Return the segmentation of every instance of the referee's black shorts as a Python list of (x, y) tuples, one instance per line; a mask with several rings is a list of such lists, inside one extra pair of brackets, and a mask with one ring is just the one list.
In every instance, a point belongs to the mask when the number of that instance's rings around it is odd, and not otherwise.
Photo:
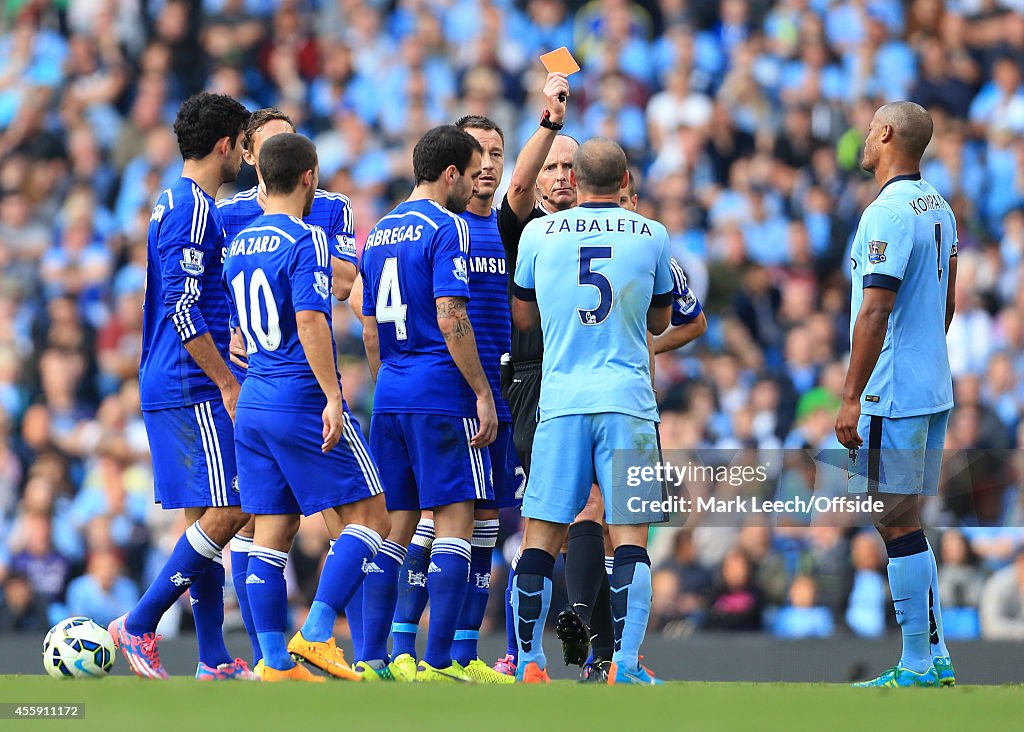
[(532, 449), (537, 426), (540, 391), (541, 387), (541, 361), (530, 361), (514, 364), (512, 381), (506, 386), (504, 396), (510, 408), (513, 420), (513, 438), (516, 451), (521, 464), (527, 476), (529, 476)]

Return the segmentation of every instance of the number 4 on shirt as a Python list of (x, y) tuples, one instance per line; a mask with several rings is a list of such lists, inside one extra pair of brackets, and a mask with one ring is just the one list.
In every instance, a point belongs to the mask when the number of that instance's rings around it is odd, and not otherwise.
[(376, 319), (378, 323), (395, 323), (396, 340), (407, 340), (406, 322), (407, 314), (407, 305), (403, 303), (398, 275), (398, 264), (397, 257), (390, 257), (385, 260), (382, 270), (376, 301)]

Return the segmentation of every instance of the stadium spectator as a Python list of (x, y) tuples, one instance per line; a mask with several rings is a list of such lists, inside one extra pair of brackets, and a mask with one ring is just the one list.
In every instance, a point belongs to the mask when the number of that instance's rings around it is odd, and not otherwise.
[(71, 581), (67, 589), (66, 615), (89, 617), (101, 625), (107, 624), (115, 618), (131, 609), (138, 600), (139, 590), (134, 582), (121, 574), (123, 568), (121, 558), (116, 550), (107, 548), (95, 551), (89, 556), (85, 574)]
[(879, 637), (885, 633), (889, 598), (888, 584), (884, 572), (883, 549), (874, 533), (867, 531), (861, 531), (856, 534), (851, 543), (851, 559), (853, 567), (853, 576), (845, 616), (846, 625), (857, 635), (863, 637)]
[(8, 575), (2, 584), (2, 596), (0, 596), (0, 633), (42, 633), (50, 626), (45, 606), (36, 595), (29, 577), (21, 573), (15, 572)]
[(1018, 552), (1015, 562), (994, 573), (986, 582), (980, 600), (981, 626), (983, 637), (990, 639), (1005, 640), (1024, 640), (1024, 552)]
[(776, 637), (792, 639), (815, 637), (827, 637), (833, 633), (833, 617), (829, 608), (816, 604), (816, 593), (817, 587), (814, 579), (806, 575), (800, 575), (793, 580), (789, 590), (789, 604), (776, 612), (771, 623), (771, 631)]
[(750, 562), (744, 553), (737, 549), (729, 552), (723, 560), (717, 589), (711, 602), (705, 626), (708, 630), (752, 631), (761, 630), (763, 603), (760, 589), (753, 583), (752, 568)]

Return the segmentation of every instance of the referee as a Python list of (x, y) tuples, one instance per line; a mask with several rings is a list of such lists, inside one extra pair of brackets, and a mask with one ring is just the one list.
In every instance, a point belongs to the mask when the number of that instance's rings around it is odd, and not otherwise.
[[(566, 74), (552, 73), (547, 76), (543, 92), (547, 103), (536, 131), (529, 139), (518, 157), (509, 187), (498, 213), (498, 228), (510, 272), (514, 271), (522, 232), (530, 221), (548, 214), (566, 210), (576, 206), (576, 191), (568, 179), (578, 144), (572, 137), (558, 134), (563, 126), (569, 85)], [(543, 348), (542, 331), (538, 327), (524, 332), (513, 328), (511, 352), (512, 366), (511, 380), (504, 378), (504, 394), (512, 415), (514, 444), (521, 464), (528, 476), (539, 402)], [(509, 276), (510, 299), (513, 278)]]

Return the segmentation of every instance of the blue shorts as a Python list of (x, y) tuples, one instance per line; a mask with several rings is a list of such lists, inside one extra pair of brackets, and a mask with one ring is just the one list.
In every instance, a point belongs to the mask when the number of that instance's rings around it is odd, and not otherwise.
[(553, 417), (539, 423), (533, 446), (530, 472), (523, 502), (523, 516), (561, 524), (570, 524), (584, 507), (596, 477), (604, 500), (606, 523), (618, 525), (657, 523), (666, 519), (660, 505), (652, 508), (651, 503), (661, 503), (664, 497), (664, 486), (658, 481), (627, 478), (627, 468), (632, 465), (656, 465), (659, 457), (655, 422), (620, 413), (599, 413)]
[(444, 415), (413, 413), (378, 413), (371, 418), (370, 447), (380, 466), (388, 510), (422, 510), (473, 500), (494, 500), (489, 451), (471, 447), (469, 441), (479, 428), (477, 419)]
[(358, 423), (345, 406), (344, 425), (341, 441), (327, 454), (321, 451), (323, 423), (319, 410), (304, 413), (265, 410), (239, 407), (236, 413), (235, 435), (239, 465), (239, 481), (242, 488), (242, 507), (246, 512), (259, 515), (288, 514), (312, 515), (325, 509), (356, 502), (383, 492), (383, 485)]
[(197, 403), (190, 406), (143, 412), (143, 418), (151, 449), (156, 502), (166, 509), (236, 506), (240, 503), (232, 422), (220, 399)]
[(862, 414), (858, 424), (858, 432), (865, 444), (857, 451), (856, 459), (849, 468), (848, 490), (852, 493), (871, 493), (875, 492), (932, 496), (937, 494), (942, 454), (950, 410), (937, 413), (903, 418), (892, 418)]
[(494, 496), (494, 500), (478, 500), (475, 507), (483, 509), (501, 509), (521, 506), (526, 480), (526, 474), (518, 459), (513, 439), (513, 424), (501, 422), (499, 425), (495, 441), (486, 448), (490, 458)]

